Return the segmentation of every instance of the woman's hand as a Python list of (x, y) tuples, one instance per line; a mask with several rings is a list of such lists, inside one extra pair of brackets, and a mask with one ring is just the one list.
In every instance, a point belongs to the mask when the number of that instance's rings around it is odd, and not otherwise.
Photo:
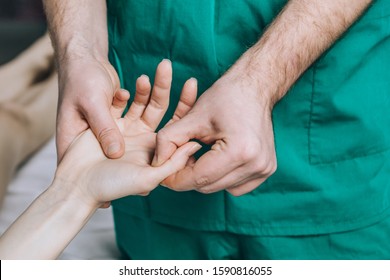
[[(125, 153), (121, 158), (113, 160), (106, 157), (98, 141), (90, 129), (81, 134), (71, 145), (59, 165), (56, 174), (55, 181), (59, 182), (59, 186), (68, 188), (89, 205), (97, 207), (104, 207), (112, 200), (129, 195), (147, 194), (168, 176), (184, 168), (190, 156), (202, 147), (194, 142), (189, 142), (180, 147), (164, 164), (158, 167), (152, 167), (151, 164), (155, 149), (156, 141), (156, 135), (155, 130), (168, 108), (172, 73), (171, 61), (163, 60), (157, 68), (154, 85), (152, 90), (148, 77), (143, 75), (137, 79), (135, 98), (126, 115), (122, 119), (121, 116), (129, 98), (129, 92), (122, 90), (117, 92), (114, 98), (111, 111), (124, 138), (125, 144)], [(197, 85), (195, 79), (189, 79), (184, 86), (179, 103), (171, 123), (183, 117), (192, 107), (196, 99)]]

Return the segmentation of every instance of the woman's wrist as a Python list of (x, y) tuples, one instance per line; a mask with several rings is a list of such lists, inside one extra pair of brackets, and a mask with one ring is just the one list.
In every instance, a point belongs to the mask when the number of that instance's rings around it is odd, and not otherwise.
[(56, 179), (49, 188), (38, 197), (12, 225), (3, 235), (0, 241), (0, 257), (6, 259), (54, 259), (58, 257), (64, 249), (87, 222), (95, 211), (97, 207), (90, 203), (85, 198), (77, 189), (77, 187), (60, 180)]
[(47, 190), (42, 194), (42, 199), (46, 200), (53, 201), (53, 203), (61, 203), (64, 209), (68, 209), (72, 213), (75, 206), (77, 208), (79, 213), (83, 216), (90, 213), (95, 211), (100, 205), (100, 203), (96, 201), (88, 191), (82, 186), (80, 182), (74, 182), (65, 180), (58, 176), (56, 176), (54, 180)]

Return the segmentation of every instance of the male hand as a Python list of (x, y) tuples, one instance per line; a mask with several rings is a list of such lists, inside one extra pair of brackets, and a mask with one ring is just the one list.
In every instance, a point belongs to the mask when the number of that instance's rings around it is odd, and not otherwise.
[(165, 179), (162, 183), (173, 190), (196, 190), (203, 193), (210, 193), (225, 189), (232, 194), (236, 196), (250, 192), (266, 180), (276, 169), (276, 159), (271, 114), (273, 102), (265, 93), (259, 92), (257, 84), (250, 76), (241, 75), (239, 70), (233, 69), (222, 77), (202, 95), (186, 116), (170, 124), (158, 132), (156, 153), (154, 158), (153, 165), (158, 166), (165, 162), (177, 149), (193, 138), (207, 144), (212, 144), (211, 150), (207, 152), (196, 161), (190, 161), (184, 169)]
[(90, 128), (98, 140), (106, 156), (110, 158), (117, 158), (123, 155), (124, 151), (124, 143), (123, 138), (110, 112), (110, 108), (113, 101), (113, 96), (120, 91), (120, 86), (118, 77), (116, 72), (109, 62), (104, 60), (100, 61), (92, 57), (86, 56), (70, 61), (63, 61), (60, 63), (59, 76), (59, 106), (57, 120), (57, 145), (58, 161), (60, 161), (69, 146), (80, 133)]

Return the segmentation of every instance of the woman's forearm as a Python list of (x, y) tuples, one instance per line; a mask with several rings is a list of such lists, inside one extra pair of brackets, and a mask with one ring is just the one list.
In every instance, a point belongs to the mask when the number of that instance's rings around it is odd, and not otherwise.
[(0, 239), (0, 259), (56, 259), (86, 223), (96, 210), (97, 206), (88, 203), (82, 199), (83, 195), (77, 187), (69, 187), (61, 182), (55, 181), (45, 192), (41, 194), (9, 228)]

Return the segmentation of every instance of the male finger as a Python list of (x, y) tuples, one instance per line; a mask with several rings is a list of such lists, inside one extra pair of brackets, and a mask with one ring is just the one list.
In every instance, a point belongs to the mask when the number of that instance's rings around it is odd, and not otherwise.
[(224, 177), (237, 168), (238, 163), (230, 158), (223, 150), (210, 150), (198, 159), (192, 167), (188, 166), (175, 174), (167, 178), (163, 183), (170, 188), (176, 190), (195, 190), (204, 188), (210, 185)]
[(176, 149), (186, 143), (191, 139), (196, 139), (200, 140), (202, 137), (208, 133), (209, 129), (203, 126), (201, 120), (195, 116), (186, 115), (187, 116), (178, 121), (166, 126), (158, 132), (157, 137), (157, 141), (156, 146), (155, 155), (152, 162), (152, 166), (158, 166), (165, 162), (165, 161), (169, 159)]
[(160, 174), (160, 178), (159, 182), (160, 182), (168, 176), (177, 172), (185, 167), (190, 157), (194, 154), (199, 150), (200, 150), (202, 146), (198, 143), (194, 142), (188, 142), (176, 150), (175, 152), (170, 159), (169, 159), (162, 165), (158, 167), (154, 167), (156, 171), (157, 170), (158, 170)]
[(263, 181), (269, 176), (262, 173), (253, 173), (251, 168), (249, 164), (243, 164), (225, 176), (211, 184), (207, 186), (200, 188), (198, 192), (207, 193), (211, 193), (226, 189), (233, 189), (240, 186), (252, 181), (259, 180)]

